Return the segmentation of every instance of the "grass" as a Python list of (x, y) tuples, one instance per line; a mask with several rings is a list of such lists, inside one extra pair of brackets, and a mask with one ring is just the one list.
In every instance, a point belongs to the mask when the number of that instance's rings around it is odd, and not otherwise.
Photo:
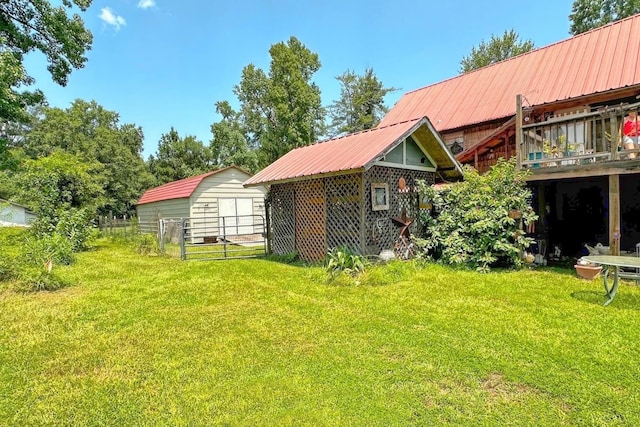
[(80, 254), (75, 265), (58, 269), (60, 275), (75, 284), (60, 291), (22, 294), (6, 289), (0, 292), (0, 419), (7, 425), (349, 425), (640, 425), (640, 343), (638, 339), (640, 288), (624, 283), (612, 304), (605, 308), (600, 281), (583, 281), (567, 270), (504, 272), (481, 275), (432, 265), (420, 268), (411, 263), (394, 263), (368, 270), (357, 285), (343, 286), (328, 282), (321, 267), (301, 267), (260, 259), (192, 263), (164, 257), (142, 257), (125, 247), (102, 239), (95, 251)]

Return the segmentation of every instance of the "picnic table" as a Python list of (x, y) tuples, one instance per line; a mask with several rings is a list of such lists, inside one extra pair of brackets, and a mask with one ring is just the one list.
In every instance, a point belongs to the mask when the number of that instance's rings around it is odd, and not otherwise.
[[(640, 279), (640, 273), (621, 273), (620, 268), (627, 268), (640, 269), (640, 258), (631, 256), (596, 255), (590, 255), (588, 256), (582, 257), (583, 260), (600, 265), (603, 267), (602, 273), (603, 281), (607, 299), (604, 304), (604, 307), (611, 303), (617, 293), (619, 278), (622, 277), (627, 278)], [(614, 272), (613, 283), (611, 287), (609, 287), (608, 280), (608, 276), (611, 270)]]

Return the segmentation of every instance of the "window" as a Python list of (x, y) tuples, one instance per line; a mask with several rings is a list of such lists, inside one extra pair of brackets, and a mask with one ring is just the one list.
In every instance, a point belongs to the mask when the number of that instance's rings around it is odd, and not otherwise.
[(388, 183), (371, 183), (372, 207), (372, 211), (389, 210), (389, 187)]

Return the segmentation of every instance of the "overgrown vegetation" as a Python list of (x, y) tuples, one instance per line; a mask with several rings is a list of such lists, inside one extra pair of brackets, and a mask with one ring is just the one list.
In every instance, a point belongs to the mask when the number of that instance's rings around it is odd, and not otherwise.
[(424, 183), (420, 183), (420, 192), (431, 201), (433, 208), (431, 212), (422, 213), (421, 221), (424, 226), (425, 238), (415, 238), (415, 242), (420, 251), (420, 256), (431, 258), (447, 264), (465, 266), (485, 272), (494, 267), (518, 267), (522, 265), (522, 252), (534, 241), (525, 235), (523, 229), (538, 218), (530, 206), (532, 192), (527, 188), (525, 180), (527, 172), (515, 170), (515, 157), (508, 161), (502, 159), (486, 173), (481, 175), (474, 169), (468, 166), (464, 167), (464, 181), (437, 189)]

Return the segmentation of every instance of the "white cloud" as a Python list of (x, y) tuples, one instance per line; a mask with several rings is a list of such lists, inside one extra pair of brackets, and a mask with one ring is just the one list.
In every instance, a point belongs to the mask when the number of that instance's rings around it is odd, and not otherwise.
[(155, 6), (155, 1), (153, 0), (139, 0), (137, 7), (143, 9), (145, 9), (150, 8)]
[(102, 21), (109, 25), (114, 26), (117, 31), (120, 27), (126, 25), (126, 21), (123, 17), (116, 14), (108, 7), (106, 7), (101, 9), (101, 12), (99, 16)]

